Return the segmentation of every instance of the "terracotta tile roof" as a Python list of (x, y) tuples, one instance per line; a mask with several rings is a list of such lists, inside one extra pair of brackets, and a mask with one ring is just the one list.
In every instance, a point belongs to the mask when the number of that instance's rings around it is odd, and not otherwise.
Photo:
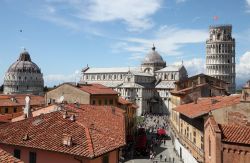
[[(46, 114), (42, 114), (38, 116), (11, 123), (7, 123), (0, 126), (0, 143), (4, 144), (15, 145), (63, 153), (84, 157), (92, 158), (96, 157), (125, 145), (125, 128), (124, 111), (119, 108), (111, 106), (104, 106), (82, 105), (68, 104), (61, 106), (61, 111), (57, 111)], [(73, 144), (71, 147), (63, 145), (62, 140), (65, 135), (72, 137)], [(75, 121), (70, 120), (69, 116), (75, 114)], [(68, 118), (62, 118), (67, 110)], [(28, 135), (28, 140), (23, 140), (26, 134)]]
[(81, 90), (90, 94), (98, 95), (99, 94), (103, 94), (101, 95), (106, 94), (104, 95), (108, 94), (115, 95), (119, 93), (115, 91), (111, 88), (104, 86), (100, 84), (91, 84), (81, 85), (81, 84), (78, 86), (76, 87), (79, 88)]
[(0, 147), (0, 163), (24, 163), (24, 162), (16, 158), (9, 153), (8, 153), (2, 149)]
[(129, 105), (133, 108), (135, 109), (140, 108), (138, 106), (127, 100), (121, 97), (118, 98), (118, 103), (122, 105)]
[(199, 98), (196, 105), (194, 102), (192, 103), (180, 105), (173, 109), (174, 110), (190, 118), (194, 118), (208, 113), (213, 110), (219, 109), (224, 107), (240, 103), (240, 99), (241, 95), (234, 95), (230, 96), (220, 96), (204, 98)]
[[(172, 93), (170, 94), (177, 95), (185, 95), (190, 92), (194, 89), (203, 87), (208, 85), (210, 84), (206, 83), (202, 83), (204, 84), (198, 84), (194, 86), (196, 87), (188, 87), (177, 91), (175, 90), (169, 91)], [(212, 87), (219, 90), (225, 90), (226, 92), (226, 89), (218, 86), (212, 85), (210, 85)]]
[(191, 90), (197, 88), (202, 87), (208, 85), (207, 83), (202, 83), (204, 84), (199, 84), (194, 87), (188, 87), (177, 91), (173, 90), (170, 92), (173, 94), (185, 94)]
[(25, 97), (28, 96), (29, 96), (31, 100), (30, 99), (30, 103), (31, 107), (33, 105), (41, 106), (45, 104), (45, 100), (43, 96), (31, 95), (22, 94), (10, 95), (5, 95), (1, 94), (0, 97), (0, 105), (1, 107), (8, 106), (24, 106), (25, 104)]
[(250, 127), (248, 126), (238, 125), (218, 124), (220, 129), (222, 132), (222, 141), (231, 143), (235, 143), (246, 144), (250, 145)]
[(133, 103), (121, 97), (118, 98), (118, 103), (119, 103), (123, 105), (129, 105)]
[(196, 79), (199, 77), (205, 76), (207, 78), (211, 78), (218, 81), (229, 84), (229, 83), (223, 80), (215, 78), (211, 76), (201, 73), (202, 74), (199, 74), (186, 78), (183, 80), (176, 81), (175, 83), (180, 83), (191, 80)]
[(23, 112), (18, 112), (20, 113), (7, 114), (1, 115), (0, 113), (0, 122), (10, 122), (12, 119), (20, 116), (23, 115)]

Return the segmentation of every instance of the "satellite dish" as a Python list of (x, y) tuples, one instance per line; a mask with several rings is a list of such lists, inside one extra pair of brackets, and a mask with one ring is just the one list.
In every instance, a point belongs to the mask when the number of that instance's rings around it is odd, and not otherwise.
[(59, 98), (58, 102), (61, 103), (64, 101), (64, 96), (63, 95)]

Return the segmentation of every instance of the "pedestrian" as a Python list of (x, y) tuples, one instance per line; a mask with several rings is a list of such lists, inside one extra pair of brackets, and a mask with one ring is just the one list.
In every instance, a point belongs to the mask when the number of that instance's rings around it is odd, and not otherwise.
[(164, 141), (164, 147), (166, 143), (166, 142), (165, 138)]
[(160, 157), (160, 161), (162, 161), (162, 157), (163, 157), (161, 153)]
[(175, 159), (173, 156), (173, 163), (174, 163)]
[(164, 159), (166, 163), (167, 161), (167, 156), (165, 154)]

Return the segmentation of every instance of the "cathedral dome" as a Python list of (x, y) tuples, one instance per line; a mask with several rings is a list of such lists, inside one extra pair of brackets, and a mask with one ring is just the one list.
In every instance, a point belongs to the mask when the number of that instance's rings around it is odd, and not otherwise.
[(156, 63), (165, 64), (165, 62), (159, 53), (154, 49), (156, 49), (153, 45), (152, 49), (153, 50), (149, 52), (144, 59), (143, 64), (154, 64)]
[(44, 82), (43, 79), (43, 75), (41, 72), (40, 68), (33, 62), (32, 63), (30, 55), (25, 49), (20, 55), (18, 60), (11, 65), (5, 74), (4, 81), (4, 94), (22, 93), (41, 94), (43, 91)]

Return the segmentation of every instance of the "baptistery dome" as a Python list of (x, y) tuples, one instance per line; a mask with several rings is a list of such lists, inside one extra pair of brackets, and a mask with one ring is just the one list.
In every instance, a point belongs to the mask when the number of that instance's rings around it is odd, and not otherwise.
[(38, 94), (42, 94), (44, 85), (43, 75), (40, 69), (34, 62), (33, 63), (29, 54), (25, 49), (20, 55), (18, 60), (11, 65), (5, 74), (4, 81), (4, 93), (7, 94), (17, 94), (21, 93)]

